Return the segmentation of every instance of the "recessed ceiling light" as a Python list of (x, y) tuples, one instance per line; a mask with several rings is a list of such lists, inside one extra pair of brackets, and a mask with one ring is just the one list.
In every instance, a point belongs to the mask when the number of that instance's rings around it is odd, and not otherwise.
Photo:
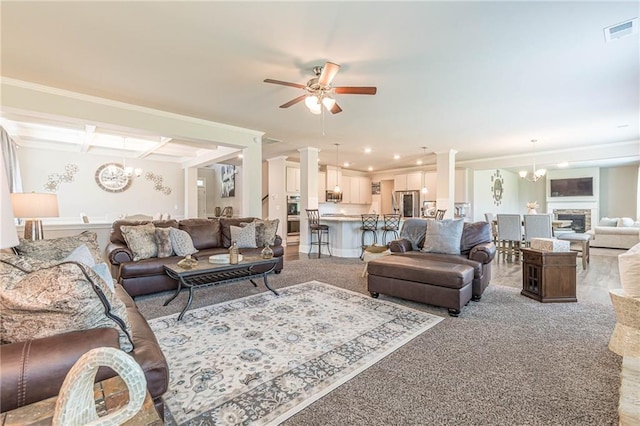
[(564, 168), (569, 166), (569, 162), (565, 162), (567, 161), (559, 163), (556, 165), (560, 168)]
[(350, 163), (345, 161), (343, 164), (344, 167), (349, 167), (350, 165)]
[(396, 160), (400, 159), (400, 155), (396, 154), (394, 154), (393, 159)]
[(370, 147), (366, 147), (364, 150), (365, 153), (368, 154), (372, 152), (372, 149)]
[(370, 165), (368, 168), (368, 171), (372, 171), (373, 169), (372, 165), (371, 167)]
[(421, 161), (420, 159), (416, 161), (417, 166), (418, 165), (422, 165), (422, 159)]
[(238, 158), (242, 159), (243, 158), (243, 154), (239, 154), (238, 157)]

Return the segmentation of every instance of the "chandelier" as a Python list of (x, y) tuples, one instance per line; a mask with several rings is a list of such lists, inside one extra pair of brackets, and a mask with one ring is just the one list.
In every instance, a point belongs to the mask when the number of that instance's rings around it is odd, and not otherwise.
[(531, 182), (536, 182), (543, 177), (546, 173), (546, 169), (536, 169), (535, 145), (537, 141), (535, 139), (530, 141), (533, 143), (533, 165), (531, 173), (523, 170), (519, 172), (519, 176), (523, 179), (525, 179)]
[[(126, 165), (126, 159), (123, 154), (122, 165), (124, 171), (124, 175), (128, 178), (139, 177), (142, 175), (143, 171), (141, 168), (135, 168)], [(126, 138), (124, 137), (122, 138), (123, 142), (123, 151), (126, 151)]]

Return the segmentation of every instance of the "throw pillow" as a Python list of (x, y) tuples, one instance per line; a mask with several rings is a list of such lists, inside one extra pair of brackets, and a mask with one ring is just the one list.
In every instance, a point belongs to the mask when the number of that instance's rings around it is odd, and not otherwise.
[(621, 217), (617, 223), (617, 227), (633, 227), (634, 225), (634, 221), (632, 218), (628, 217)]
[(624, 253), (618, 256), (618, 260), (621, 284), (625, 293), (630, 296), (636, 298), (640, 298), (640, 242)]
[(424, 241), (427, 224), (427, 221), (423, 219), (408, 219), (404, 221), (400, 234), (400, 239), (405, 239), (411, 243), (412, 250), (417, 251), (421, 249), (423, 245)]
[(111, 292), (115, 292), (115, 285), (114, 280), (110, 272), (109, 266), (104, 262), (102, 262), (91, 267), (92, 270), (105, 282), (107, 286), (111, 291)]
[(63, 259), (79, 246), (85, 244), (91, 253), (96, 263), (99, 263), (104, 261), (97, 239), (97, 234), (90, 231), (85, 231), (77, 235), (50, 239), (43, 239), (34, 241), (26, 240), (20, 237), (20, 244), (15, 247), (16, 253), (22, 255), (41, 260), (59, 261)]
[(598, 226), (609, 226), (613, 227), (617, 226), (617, 225), (619, 218), (612, 218), (604, 217), (599, 221)]
[(437, 220), (429, 219), (425, 235), (425, 239), (422, 251), (432, 253), (456, 254), (460, 254), (461, 240), (464, 223), (462, 219), (455, 219)]
[(172, 256), (174, 253), (172, 247), (170, 239), (170, 228), (155, 228), (155, 239), (158, 251), (156, 256), (159, 258), (164, 258)]
[(96, 264), (95, 260), (90, 252), (88, 248), (85, 244), (82, 244), (71, 252), (71, 253), (64, 258), (63, 261), (73, 261), (77, 262), (82, 263), (90, 267), (92, 267)]
[(131, 337), (131, 327), (126, 314), (126, 306), (108, 288), (106, 283), (90, 268), (78, 262), (67, 261), (55, 264), (49, 261), (41, 261), (19, 256), (0, 254), (0, 314), (3, 318), (0, 329), (3, 344), (45, 337), (72, 331), (92, 328), (109, 327), (118, 329), (120, 348), (129, 353), (133, 348)]
[(122, 226), (121, 231), (129, 249), (132, 251), (134, 261), (155, 257), (157, 257), (158, 250), (155, 239), (155, 226), (149, 222), (148, 224), (133, 226)]
[(256, 244), (258, 247), (262, 247), (266, 244), (273, 245), (275, 242), (275, 240), (279, 223), (279, 219), (269, 220), (261, 220), (259, 219), (255, 221), (256, 227)]
[(194, 246), (190, 235), (185, 231), (173, 227), (169, 229), (169, 235), (173, 251), (179, 256), (185, 256), (193, 254), (198, 251)]
[(231, 242), (236, 241), (238, 248), (257, 248), (256, 241), (256, 222), (251, 222), (249, 223), (243, 223), (244, 226), (230, 226)]

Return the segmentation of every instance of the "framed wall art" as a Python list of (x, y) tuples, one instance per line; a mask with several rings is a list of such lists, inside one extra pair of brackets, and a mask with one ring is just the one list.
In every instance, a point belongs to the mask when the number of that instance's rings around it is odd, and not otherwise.
[(235, 197), (235, 166), (231, 165), (222, 165), (221, 170), (222, 185), (221, 192), (221, 197), (224, 198)]

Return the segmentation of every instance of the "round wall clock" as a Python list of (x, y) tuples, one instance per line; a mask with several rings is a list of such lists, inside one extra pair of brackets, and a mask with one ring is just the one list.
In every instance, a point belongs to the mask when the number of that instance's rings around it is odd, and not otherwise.
[(496, 172), (492, 175), (491, 179), (492, 183), (491, 190), (493, 198), (494, 203), (497, 207), (500, 205), (503, 197), (504, 187), (504, 180), (500, 173), (500, 170), (496, 170)]
[(126, 175), (123, 165), (116, 163), (107, 163), (100, 166), (97, 170), (95, 176), (95, 180), (99, 187), (105, 191), (115, 193), (122, 192), (128, 189), (131, 184), (131, 179)]

